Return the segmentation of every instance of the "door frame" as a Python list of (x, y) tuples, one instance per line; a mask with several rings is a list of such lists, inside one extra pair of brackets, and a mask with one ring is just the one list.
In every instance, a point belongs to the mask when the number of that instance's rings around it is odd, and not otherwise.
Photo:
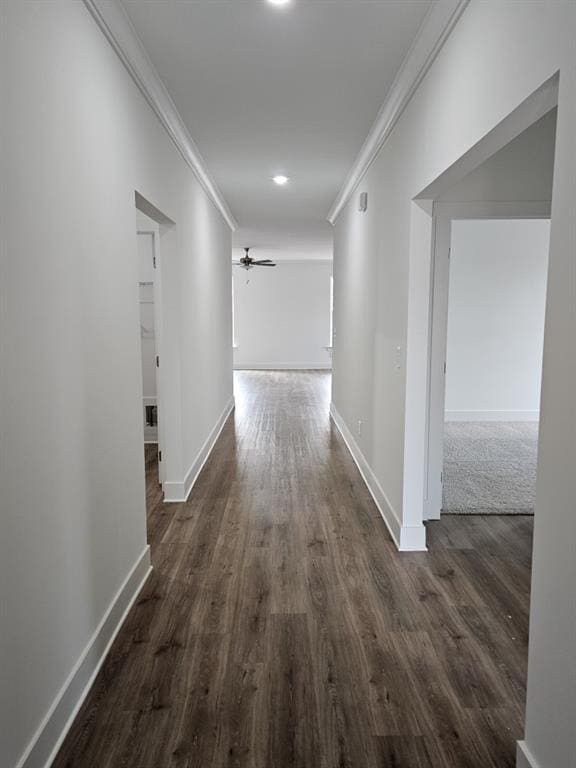
[(451, 236), (452, 220), (509, 219), (551, 219), (551, 201), (475, 201), (470, 202), (434, 202), (432, 210), (432, 228), (433, 238), (430, 301), (429, 355), (426, 420), (424, 511), (424, 520), (439, 520), (441, 514), (443, 482), (443, 447), (445, 412), (446, 364)]

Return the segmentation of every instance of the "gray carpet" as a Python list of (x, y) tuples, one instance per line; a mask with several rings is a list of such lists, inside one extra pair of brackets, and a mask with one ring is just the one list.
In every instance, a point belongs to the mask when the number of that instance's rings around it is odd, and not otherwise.
[(445, 426), (444, 453), (443, 512), (455, 514), (534, 514), (538, 427), (536, 422), (446, 422)]

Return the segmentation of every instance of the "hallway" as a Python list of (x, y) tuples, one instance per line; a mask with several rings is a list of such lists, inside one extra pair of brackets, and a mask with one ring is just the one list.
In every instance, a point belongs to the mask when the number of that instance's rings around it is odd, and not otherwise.
[(515, 766), (515, 741), (522, 736), (526, 673), (532, 519), (527, 517), (490, 518), (450, 516), (429, 526), (430, 553), (398, 553), (347, 450), (328, 418), (330, 375), (318, 372), (252, 372), (236, 373), (236, 411), (229, 420), (187, 503), (163, 505), (151, 454), (148, 458), (148, 527), (154, 570), (122, 629), (54, 764), (54, 768), (219, 768), (225, 766), (324, 768), (503, 768)]

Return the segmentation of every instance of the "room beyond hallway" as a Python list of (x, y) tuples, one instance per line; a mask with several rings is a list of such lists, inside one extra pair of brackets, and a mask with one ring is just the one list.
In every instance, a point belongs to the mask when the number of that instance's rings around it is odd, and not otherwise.
[(54, 764), (54, 768), (166, 768), (170, 766), (281, 768), (285, 766), (372, 768), (504, 768), (514, 766), (515, 740), (522, 735), (526, 669), (532, 519), (519, 517), (491, 519), (450, 517), (430, 526), (430, 553), (398, 553), (343, 443), (328, 418), (330, 374), (322, 372), (253, 372), (236, 373), (236, 412), (228, 422), (187, 503), (169, 505), (161, 503), (153, 448), (147, 447), (149, 525), (154, 571), (119, 635)]
[(533, 515), (536, 501), (536, 480), (539, 422), (465, 422), (446, 422), (444, 431), (443, 496), (442, 513), (495, 515), (500, 514), (516, 514)]

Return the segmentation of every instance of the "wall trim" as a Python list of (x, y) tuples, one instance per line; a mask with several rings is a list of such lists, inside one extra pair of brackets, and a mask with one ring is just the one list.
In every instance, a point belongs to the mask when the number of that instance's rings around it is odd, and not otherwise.
[(427, 551), (426, 542), (426, 530), (423, 524), (415, 526), (402, 526), (398, 515), (390, 503), (379, 482), (343, 419), (332, 402), (330, 408), (330, 416), (341, 435), (369, 491), (399, 551)]
[(149, 57), (128, 16), (117, 0), (83, 0), (86, 7), (112, 47), (120, 58), (126, 69), (165, 129), (186, 163), (190, 167), (206, 193), (220, 212), (232, 231), (237, 228), (237, 224), (224, 198), (221, 194), (183, 120)]
[(137, 559), (109, 606), (85, 648), (53, 702), (18, 763), (15, 768), (47, 768), (51, 765), (91, 688), (102, 665), (118, 633), (152, 570), (150, 562), (150, 549), (147, 545)]
[(210, 455), (230, 415), (236, 406), (233, 395), (228, 402), (186, 474), (185, 479), (181, 482), (175, 482), (167, 481), (163, 483), (164, 499), (165, 503), (182, 502), (187, 501), (189, 495), (198, 477)]
[(254, 363), (250, 362), (246, 363), (241, 362), (234, 363), (234, 370), (322, 370), (332, 370), (332, 362), (299, 362), (277, 363)]
[(344, 206), (390, 136), (394, 128), (420, 84), (436, 59), (449, 35), (467, 6), (470, 0), (439, 0), (431, 8), (403, 62), (384, 103), (352, 167), (327, 216), (328, 221), (333, 225)]
[(517, 741), (517, 757), (516, 768), (541, 768), (529, 750), (524, 740), (520, 741)]
[(479, 422), (483, 421), (490, 422), (538, 422), (540, 416), (539, 411), (445, 411), (445, 421), (450, 422)]

